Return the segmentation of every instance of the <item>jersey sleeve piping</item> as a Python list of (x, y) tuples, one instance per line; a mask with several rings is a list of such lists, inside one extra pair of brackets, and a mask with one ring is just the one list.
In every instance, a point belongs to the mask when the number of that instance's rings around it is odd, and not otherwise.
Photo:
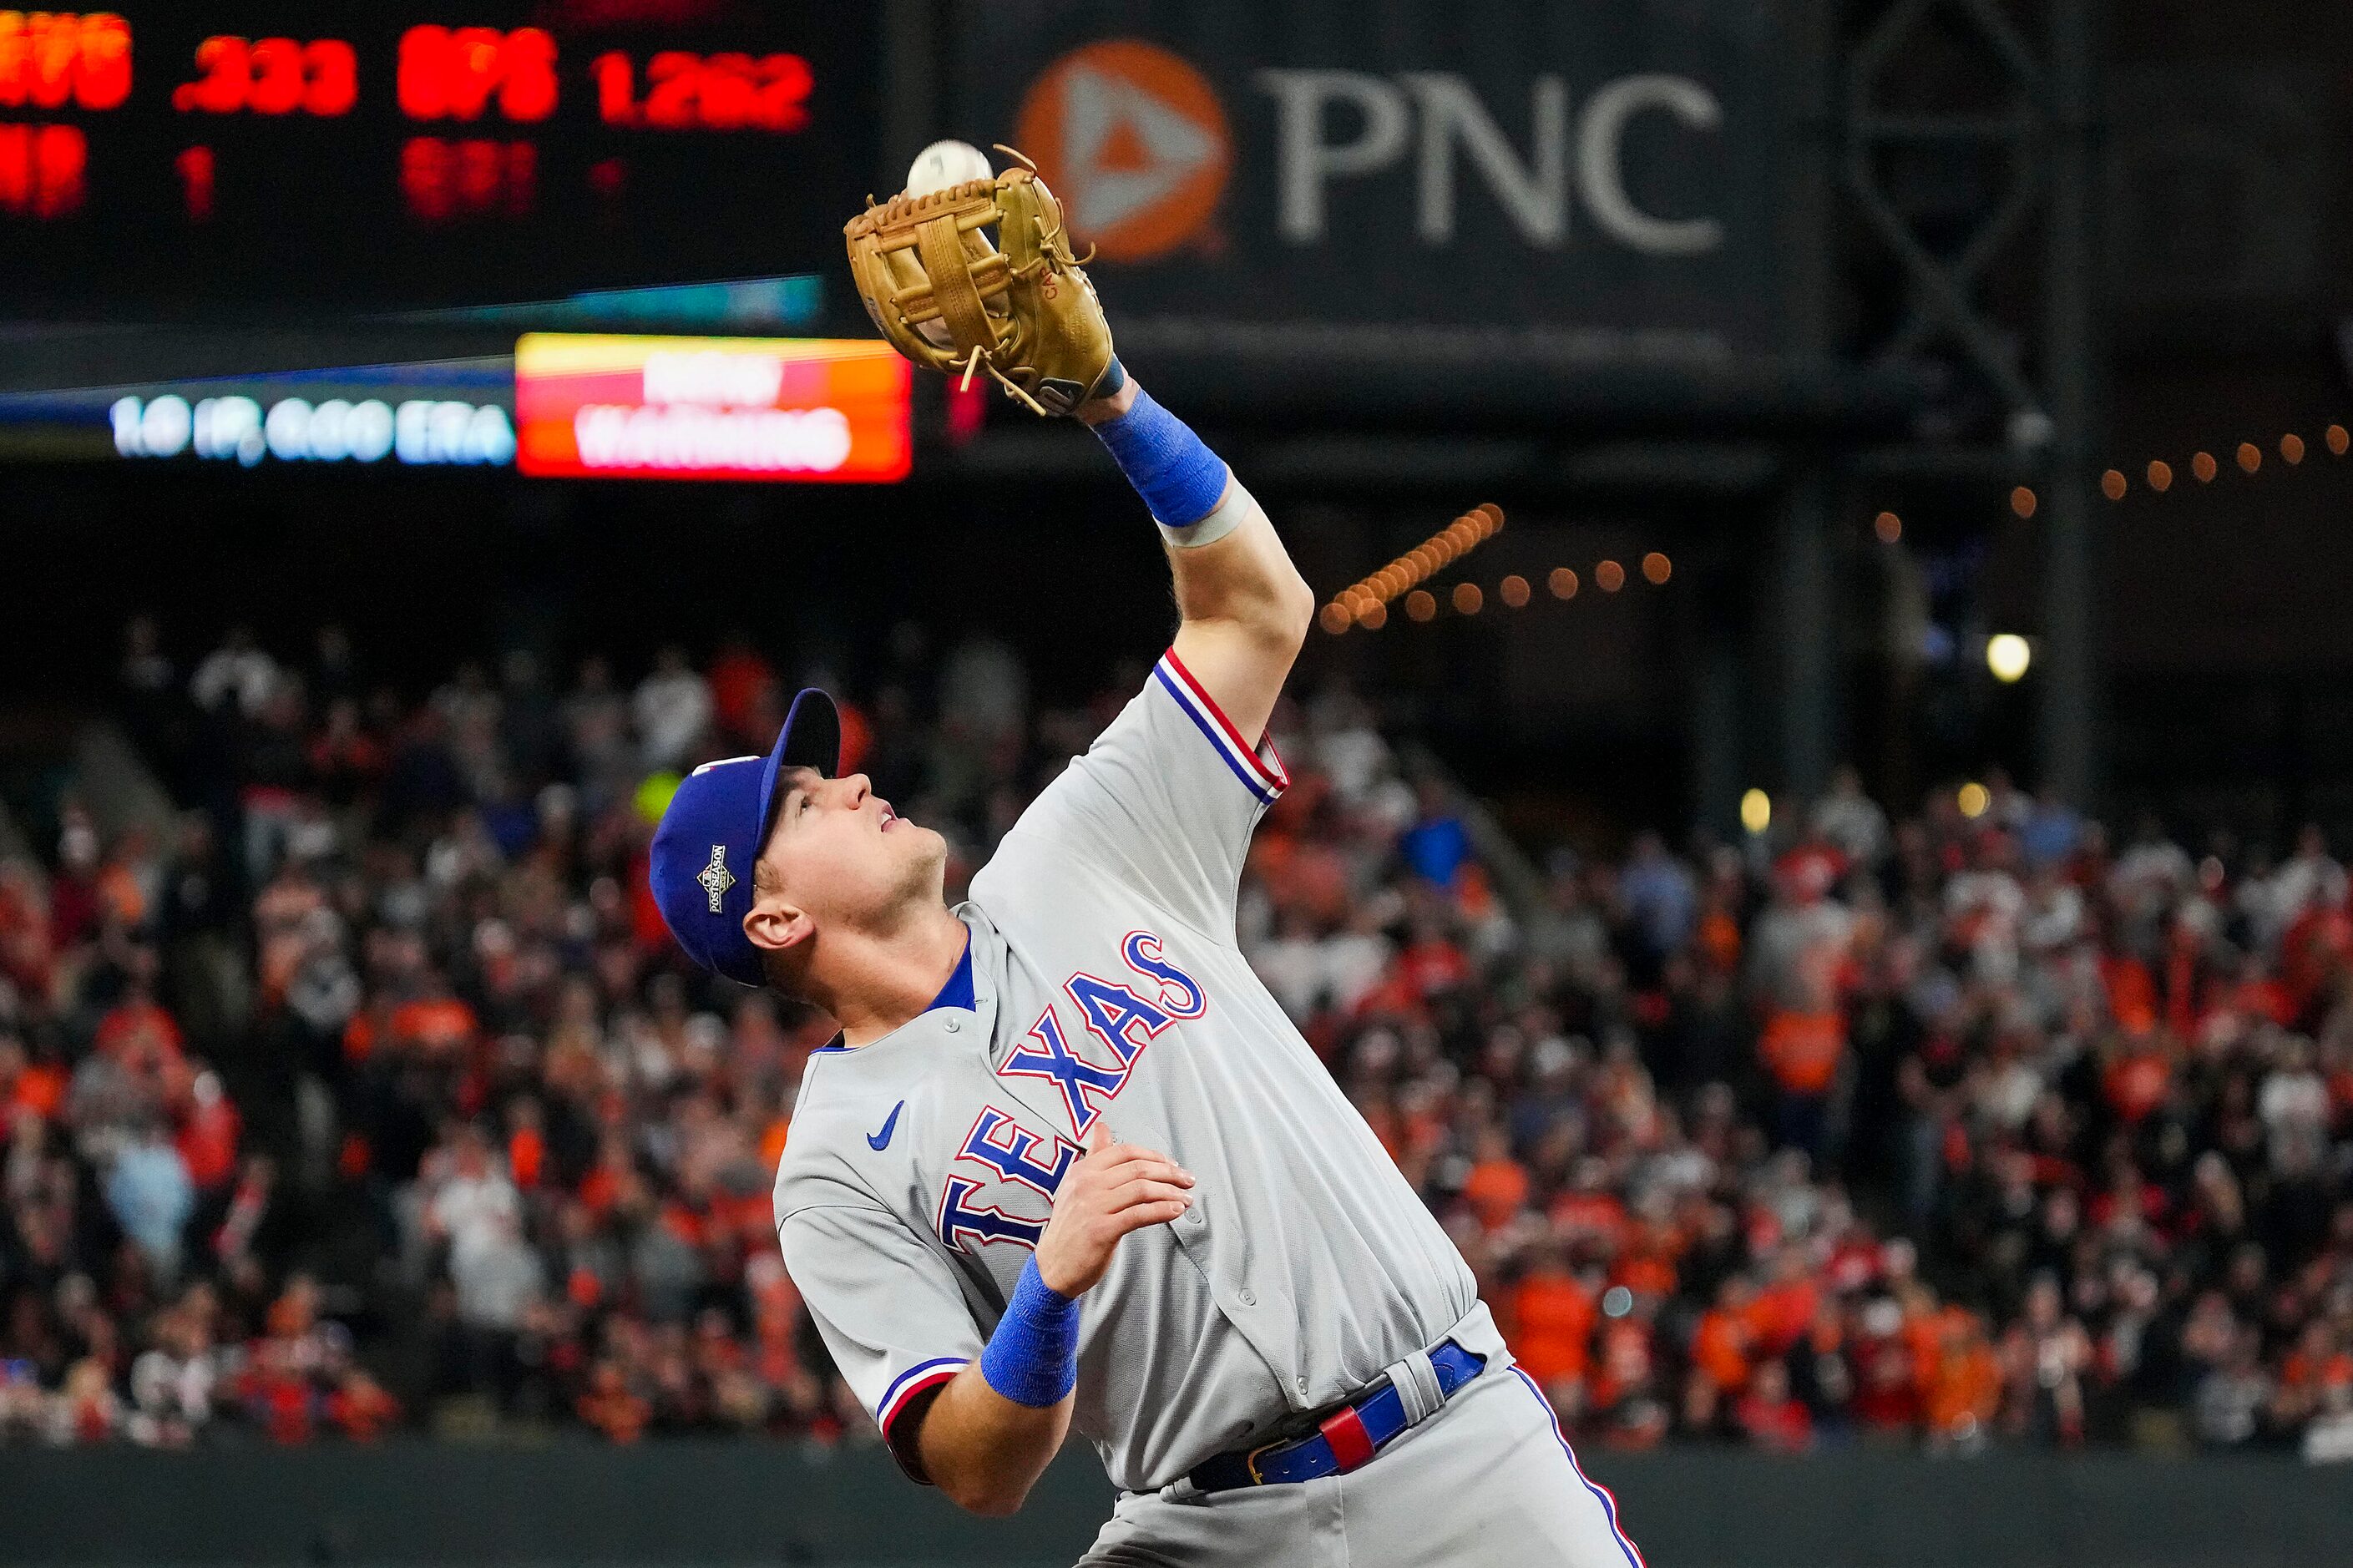
[(1270, 805), (1289, 786), (1289, 778), (1269, 737), (1255, 749), (1244, 742), (1234, 725), (1171, 648), (1155, 665), (1154, 675), (1179, 708), (1210, 743), (1229, 769), (1262, 805)]
[(969, 1363), (965, 1357), (941, 1357), (920, 1363), (901, 1373), (885, 1392), (877, 1407), (876, 1418), (886, 1442), (891, 1441), (892, 1422), (917, 1394), (953, 1380)]

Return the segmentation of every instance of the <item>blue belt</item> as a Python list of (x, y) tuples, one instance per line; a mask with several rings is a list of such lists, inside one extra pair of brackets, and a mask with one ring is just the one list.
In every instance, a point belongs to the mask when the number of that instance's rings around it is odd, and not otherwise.
[[(1374, 1389), (1323, 1418), (1314, 1432), (1304, 1436), (1217, 1454), (1193, 1469), (1187, 1479), (1199, 1492), (1208, 1493), (1250, 1486), (1297, 1482), (1347, 1473), (1360, 1468), (1409, 1427), (1405, 1398), (1386, 1378)], [(1482, 1371), (1486, 1359), (1449, 1340), (1430, 1352), (1430, 1361), (1438, 1381), (1440, 1405)]]

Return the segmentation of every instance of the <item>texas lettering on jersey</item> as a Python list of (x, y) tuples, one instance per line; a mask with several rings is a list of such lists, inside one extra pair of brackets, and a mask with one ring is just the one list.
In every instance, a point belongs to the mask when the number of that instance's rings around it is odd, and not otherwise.
[[(1192, 977), (1168, 961), (1159, 939), (1148, 931), (1134, 931), (1121, 942), (1125, 964), (1152, 992), (1082, 971), (1072, 973), (1062, 987), (1082, 1025), (1077, 1036), (1065, 1029), (1058, 1005), (1050, 1004), (997, 1069), (998, 1077), (1039, 1079), (1053, 1086), (1068, 1115), (1072, 1135), (1034, 1131), (997, 1104), (985, 1104), (955, 1153), (935, 1217), (935, 1231), (949, 1247), (966, 1251), (997, 1241), (1034, 1248), (1047, 1224), (1045, 1216), (1027, 1217), (983, 1200), (981, 1194), (993, 1184), (1018, 1186), (1050, 1201), (1093, 1123), (1126, 1084), (1145, 1047), (1174, 1022), (1201, 1017), (1207, 1008), (1207, 994)], [(985, 1178), (954, 1167), (968, 1165), (987, 1173)]]

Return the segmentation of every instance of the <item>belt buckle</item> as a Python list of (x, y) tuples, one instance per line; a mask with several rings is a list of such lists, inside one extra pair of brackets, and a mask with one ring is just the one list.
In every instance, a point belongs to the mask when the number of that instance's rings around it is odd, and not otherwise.
[(1263, 1444), (1249, 1451), (1244, 1458), (1245, 1468), (1253, 1484), (1258, 1485), (1269, 1484), (1260, 1471), (1259, 1463), (1261, 1457), (1278, 1447), (1286, 1446), (1282, 1440)]

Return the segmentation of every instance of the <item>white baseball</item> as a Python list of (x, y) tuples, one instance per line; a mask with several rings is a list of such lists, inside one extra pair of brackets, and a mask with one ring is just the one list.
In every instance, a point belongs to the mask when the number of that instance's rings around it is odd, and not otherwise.
[[(968, 142), (954, 140), (942, 140), (926, 146), (912, 162), (904, 191), (908, 196), (921, 196), (973, 180), (993, 178), (994, 171), (987, 155)], [(935, 321), (922, 323), (918, 331), (937, 347), (949, 348), (955, 341), (943, 323)]]
[(905, 192), (910, 196), (922, 196), (968, 181), (994, 177), (988, 156), (969, 143), (955, 140), (942, 140), (926, 146), (914, 159), (908, 173)]

